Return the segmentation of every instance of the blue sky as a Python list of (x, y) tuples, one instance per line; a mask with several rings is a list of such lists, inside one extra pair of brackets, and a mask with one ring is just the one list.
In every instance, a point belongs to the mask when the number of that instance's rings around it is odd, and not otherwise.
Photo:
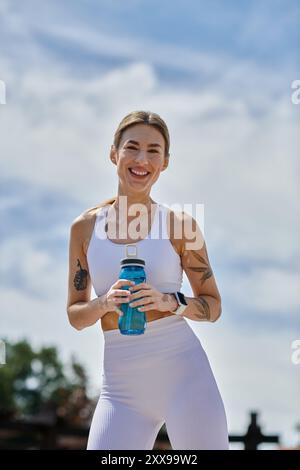
[[(78, 333), (69, 326), (65, 311), (66, 299), (69, 227), (73, 220), (85, 209), (114, 194), (118, 188), (115, 169), (109, 162), (108, 153), (114, 132), (122, 117), (133, 109), (150, 109), (160, 114), (167, 123), (171, 138), (171, 164), (153, 188), (152, 197), (162, 203), (203, 203), (205, 207), (205, 237), (211, 262), (223, 301), (223, 317), (213, 325), (188, 321), (205, 347), (222, 393), (232, 434), (242, 432), (247, 426), (249, 409), (261, 410), (261, 423), (265, 432), (281, 432), (283, 443), (290, 444), (297, 440), (293, 428), (300, 419), (300, 366), (291, 363), (291, 342), (300, 338), (299, 306), (299, 119), (300, 107), (291, 103), (291, 82), (299, 78), (299, 29), (300, 9), (297, 1), (175, 1), (171, 2), (121, 1), (2, 1), (0, 5), (0, 78), (6, 85), (6, 105), (0, 105), (0, 184), (1, 240), (1, 324), (0, 335), (15, 338), (26, 336), (35, 344), (57, 344), (66, 359), (74, 351), (88, 368), (94, 393), (99, 391), (103, 341), (98, 325)], [(185, 277), (184, 293), (192, 295)]]

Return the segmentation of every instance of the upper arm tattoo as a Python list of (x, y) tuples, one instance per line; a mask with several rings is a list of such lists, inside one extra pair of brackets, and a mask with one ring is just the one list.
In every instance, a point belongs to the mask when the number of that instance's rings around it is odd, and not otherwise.
[[(186, 267), (192, 271), (201, 273), (201, 286), (208, 279), (213, 275), (209, 262), (207, 261), (202, 257), (195, 251), (194, 250), (190, 250), (190, 251), (194, 257), (204, 265), (204, 266), (195, 267), (193, 266)], [(207, 253), (206, 249), (205, 247), (206, 255)]]
[(79, 259), (77, 259), (77, 265), (79, 268), (79, 270), (77, 270), (74, 279), (74, 285), (77, 291), (78, 290), (82, 290), (86, 289), (87, 285), (87, 277), (88, 273), (86, 269), (83, 269), (80, 263)]

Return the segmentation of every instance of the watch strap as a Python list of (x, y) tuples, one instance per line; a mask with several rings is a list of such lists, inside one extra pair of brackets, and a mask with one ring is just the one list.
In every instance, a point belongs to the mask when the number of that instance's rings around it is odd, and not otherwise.
[(177, 292), (173, 292), (172, 294), (173, 294), (177, 301), (178, 306), (177, 307), (175, 310), (171, 311), (173, 313), (177, 315), (182, 315), (187, 306), (187, 304), (182, 304), (180, 301), (180, 299)]

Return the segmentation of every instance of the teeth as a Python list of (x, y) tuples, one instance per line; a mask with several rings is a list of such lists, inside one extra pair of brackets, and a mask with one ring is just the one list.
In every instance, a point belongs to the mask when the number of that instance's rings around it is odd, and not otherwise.
[(138, 172), (138, 171), (131, 168), (130, 170), (135, 174), (137, 175), (141, 175), (140, 176), (148, 174), (148, 172)]

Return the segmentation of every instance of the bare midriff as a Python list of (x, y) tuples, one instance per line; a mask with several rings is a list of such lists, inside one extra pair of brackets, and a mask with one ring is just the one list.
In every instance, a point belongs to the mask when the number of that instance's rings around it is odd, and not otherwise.
[[(114, 330), (112, 329), (117, 329), (119, 328), (118, 323), (119, 315), (117, 312), (111, 311), (112, 312), (107, 312), (101, 319), (101, 326), (103, 331)], [(162, 312), (154, 310), (152, 310), (145, 312), (146, 320), (148, 322), (149, 322), (165, 317), (170, 316), (175, 314), (171, 312)]]

